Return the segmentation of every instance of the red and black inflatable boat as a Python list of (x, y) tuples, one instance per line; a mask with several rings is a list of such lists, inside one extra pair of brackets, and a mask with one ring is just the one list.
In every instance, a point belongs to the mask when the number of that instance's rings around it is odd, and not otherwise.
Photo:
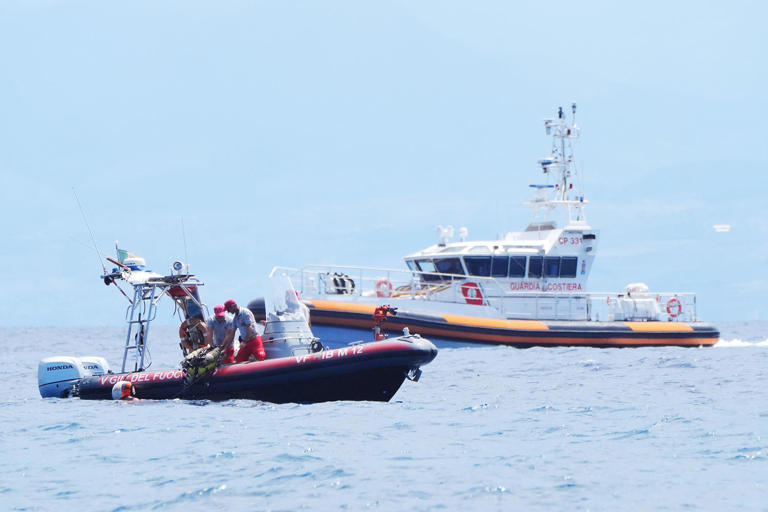
[(137, 399), (252, 399), (278, 403), (294, 402), (305, 403), (345, 400), (389, 401), (407, 377), (416, 381), (420, 372), (419, 367), (432, 361), (437, 353), (437, 348), (429, 341), (417, 335), (407, 335), (376, 342), (352, 344), (344, 347), (300, 355), (220, 366), (211, 374), (189, 384), (184, 371), (180, 369), (101, 375), (81, 379), (75, 388), (75, 394), (82, 399), (112, 399), (112, 388), (118, 381), (132, 382)]
[[(306, 403), (345, 400), (389, 401), (407, 378), (416, 381), (421, 374), (420, 367), (436, 358), (437, 348), (428, 340), (404, 330), (401, 336), (366, 343), (355, 342), (336, 348), (325, 347), (310, 329), (308, 312), (300, 302), (290, 280), (285, 276), (273, 276), (270, 280), (271, 291), (269, 307), (261, 311), (267, 318), (262, 330), (266, 360), (221, 365), (222, 347), (204, 347), (185, 355), (180, 369), (147, 371), (152, 361), (148, 350), (150, 325), (156, 315), (158, 301), (166, 295), (176, 303), (176, 311), (187, 321), (196, 316), (204, 318), (205, 305), (201, 302), (198, 290), (202, 283), (195, 276), (184, 272), (185, 264), (174, 262), (172, 275), (163, 276), (146, 270), (141, 259), (133, 254), (134, 266), (127, 265), (129, 258), (110, 261), (118, 265), (111, 273), (101, 277), (107, 286), (121, 280), (134, 288), (133, 299), (123, 292), (130, 303), (126, 315), (128, 328), (120, 373), (112, 373), (105, 358), (94, 356), (56, 356), (44, 358), (38, 365), (38, 385), (42, 398), (121, 399), (134, 397), (138, 399), (206, 399), (210, 400), (251, 399), (279, 403), (291, 402)], [(221, 345), (232, 343), (236, 328), (231, 324)], [(254, 320), (245, 324), (250, 332), (257, 328)]]

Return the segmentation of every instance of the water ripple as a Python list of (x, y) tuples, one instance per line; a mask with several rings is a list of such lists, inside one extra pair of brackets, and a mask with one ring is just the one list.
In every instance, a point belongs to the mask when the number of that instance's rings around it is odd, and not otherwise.
[[(749, 349), (713, 350), (651, 347), (628, 350), (603, 350), (582, 348), (517, 350), (506, 347), (478, 347), (442, 350), (417, 383), (405, 382), (392, 403), (269, 404), (245, 400), (211, 401), (150, 401), (133, 408), (110, 402), (38, 399), (33, 379), (40, 348), (27, 338), (13, 345), (20, 366), (4, 368), (0, 440), (4, 461), (0, 468), (2, 510), (92, 510), (96, 508), (124, 512), (144, 510), (412, 510), (740, 510), (750, 512), (763, 509), (768, 453), (764, 436), (768, 414), (768, 350), (751, 345)], [(112, 354), (125, 340), (121, 330), (68, 330), (66, 339), (87, 340), (94, 353)], [(167, 349), (157, 344), (156, 365), (179, 364), (174, 342)], [(765, 329), (751, 333), (742, 325), (741, 339), (765, 340)], [(37, 332), (39, 340), (64, 340), (53, 331)], [(60, 345), (53, 350), (76, 354), (78, 346)], [(166, 337), (172, 341), (178, 332), (168, 327)]]

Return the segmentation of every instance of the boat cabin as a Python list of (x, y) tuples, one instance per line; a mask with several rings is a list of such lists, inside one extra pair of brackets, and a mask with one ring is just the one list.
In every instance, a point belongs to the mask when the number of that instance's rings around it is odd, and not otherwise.
[(471, 242), (440, 243), (404, 258), (408, 268), (426, 282), (454, 281), (475, 278), (491, 278), (508, 282), (510, 290), (529, 291), (579, 291), (584, 289), (595, 255), (597, 233), (593, 230), (571, 229), (551, 229), (544, 231), (527, 231), (520, 233), (509, 233), (503, 240)]

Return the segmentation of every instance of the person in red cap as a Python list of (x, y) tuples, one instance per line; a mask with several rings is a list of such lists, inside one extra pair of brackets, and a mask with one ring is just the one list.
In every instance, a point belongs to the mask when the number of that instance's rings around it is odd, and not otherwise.
[[(226, 309), (224, 305), (219, 304), (214, 306), (214, 316), (207, 320), (207, 328), (206, 342), (208, 346), (215, 347), (221, 347), (225, 354), (221, 364), (229, 364), (234, 362), (234, 347), (231, 342), (227, 344), (228, 339), (227, 335), (233, 328), (232, 321), (232, 317), (226, 313)], [(234, 330), (231, 335), (234, 336)]]
[(263, 346), (262, 337), (258, 334), (257, 325), (253, 313), (247, 308), (240, 308), (233, 299), (229, 299), (224, 304), (226, 311), (233, 315), (233, 322), (230, 331), (232, 338), (234, 338), (234, 331), (239, 329), (240, 337), (240, 347), (235, 358), (235, 362), (243, 362), (254, 358), (262, 362), (266, 357), (266, 353)]

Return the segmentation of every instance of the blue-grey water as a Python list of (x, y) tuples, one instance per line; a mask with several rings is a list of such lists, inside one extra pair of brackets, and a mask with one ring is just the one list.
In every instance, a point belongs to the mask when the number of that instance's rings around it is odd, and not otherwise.
[[(59, 354), (106, 356), (114, 368), (119, 364), (122, 329), (1, 329), (0, 338), (6, 359), (0, 368), (0, 510), (532, 510), (768, 510), (768, 322), (720, 324), (723, 340), (712, 348), (639, 348), (631, 349), (467, 347), (442, 349), (417, 383), (406, 381), (391, 403), (345, 402), (305, 405), (277, 405), (249, 401), (205, 402), (166, 401), (130, 403), (40, 399), (37, 389), (37, 362), (41, 357)], [(174, 329), (157, 329), (154, 333), (153, 369), (178, 365)]]

